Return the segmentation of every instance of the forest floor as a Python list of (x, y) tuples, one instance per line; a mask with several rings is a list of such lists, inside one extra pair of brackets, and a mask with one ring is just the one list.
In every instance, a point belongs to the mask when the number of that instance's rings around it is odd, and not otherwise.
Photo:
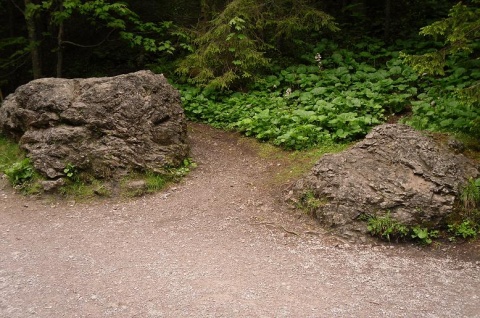
[(190, 124), (189, 132), (192, 146), (192, 156), (198, 165), (183, 181), (162, 192), (135, 199), (112, 198), (80, 203), (49, 198), (29, 198), (16, 193), (3, 180), (0, 186), (0, 317), (334, 317), (480, 317), (480, 246), (478, 242), (456, 245), (444, 243), (428, 247), (407, 244), (395, 245), (372, 243), (361, 245), (350, 244), (324, 231), (310, 218), (300, 211), (290, 209), (282, 200), (282, 193), (288, 181), (289, 166), (287, 160), (277, 155), (261, 155), (262, 145), (234, 133), (219, 131), (200, 124)]

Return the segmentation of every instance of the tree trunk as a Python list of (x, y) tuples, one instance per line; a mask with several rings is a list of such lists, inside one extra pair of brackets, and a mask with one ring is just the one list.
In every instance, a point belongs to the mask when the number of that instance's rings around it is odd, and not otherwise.
[(384, 33), (384, 40), (388, 40), (388, 38), (390, 34), (391, 13), (391, 0), (386, 0), (385, 9), (385, 14)]
[(31, 0), (24, 0), (25, 6), (25, 17), (28, 34), (28, 38), (31, 52), (33, 78), (37, 79), (42, 77), (42, 73), (40, 53), (37, 36), (35, 13), (31, 7), (33, 4)]
[(63, 63), (63, 43), (64, 27), (64, 23), (60, 22), (58, 30), (57, 39), (57, 58), (56, 71), (56, 75), (57, 79), (62, 77)]
[(7, 9), (8, 23), (9, 37), (13, 37), (15, 36), (14, 29), (15, 31), (14, 22), (14, 8), (12, 4), (8, 1), (6, 3)]
[[(56, 58), (57, 56), (56, 67), (56, 77), (61, 79), (62, 75), (63, 68), (64, 52), (63, 48), (64, 32), (64, 21), (65, 20), (61, 19), (58, 22), (57, 39)], [(65, 1), (61, 0), (57, 0), (56, 3), (58, 7), (58, 9), (57, 7), (58, 12), (62, 13), (64, 9), (63, 2)]]

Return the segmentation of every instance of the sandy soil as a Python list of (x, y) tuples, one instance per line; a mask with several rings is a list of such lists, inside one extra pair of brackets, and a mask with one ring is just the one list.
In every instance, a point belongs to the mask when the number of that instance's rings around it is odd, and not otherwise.
[(352, 245), (331, 236), (306, 217), (289, 209), (279, 199), (280, 187), (273, 189), (268, 181), (279, 169), (279, 163), (271, 159), (263, 159), (236, 135), (192, 123), (190, 130), (193, 157), (199, 165), (184, 181), (164, 192), (132, 200), (111, 199), (87, 203), (62, 202), (49, 199), (26, 198), (16, 194), (3, 182), (0, 188), (0, 317), (336, 317), (480, 317), (480, 249), (478, 244), (421, 248), (408, 245)]

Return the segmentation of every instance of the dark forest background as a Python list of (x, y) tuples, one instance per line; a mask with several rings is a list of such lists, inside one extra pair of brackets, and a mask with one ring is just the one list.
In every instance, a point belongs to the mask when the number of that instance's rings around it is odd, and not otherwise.
[[(128, 1), (14, 0), (0, 0), (0, 85), (4, 95), (10, 93), (18, 86), (38, 77), (75, 77), (108, 76), (148, 68), (164, 73), (175, 79), (179, 74), (176, 70), (179, 62), (195, 49), (195, 41), (209, 30), (231, 1), (214, 0), (192, 1), (182, 0), (174, 1), (156, 0)], [(329, 39), (343, 46), (369, 38), (378, 38), (387, 43), (408, 39), (422, 41), (418, 34), (420, 28), (447, 16), (449, 9), (457, 2), (449, 0), (415, 0), (381, 1), (377, 0), (309, 1), (263, 0), (259, 1), (239, 1), (250, 7), (248, 12), (242, 8), (235, 12), (248, 23), (256, 23), (255, 39), (266, 57), (275, 59), (281, 63), (293, 63), (323, 39)], [(305, 8), (328, 14), (333, 19), (322, 26), (323, 21), (302, 21), (298, 19), (287, 22), (288, 14), (295, 15), (295, 9), (306, 10)], [(283, 34), (279, 35), (275, 23), (281, 20), (285, 22)], [(302, 29), (300, 25), (285, 25), (289, 23), (308, 24), (308, 28)], [(33, 49), (36, 55), (33, 65), (31, 55)], [(245, 29), (251, 30), (251, 26), (244, 25)], [(332, 27), (340, 29), (332, 33)], [(90, 3), (90, 8), (84, 5)], [(155, 41), (150, 43), (146, 39)]]

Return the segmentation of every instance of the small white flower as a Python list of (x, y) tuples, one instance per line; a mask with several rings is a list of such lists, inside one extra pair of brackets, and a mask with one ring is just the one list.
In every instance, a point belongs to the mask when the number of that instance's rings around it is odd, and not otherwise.
[(289, 96), (292, 92), (291, 88), (287, 88), (286, 92), (285, 92), (284, 96)]
[(321, 71), (322, 67), (322, 57), (320, 53), (318, 53), (315, 55), (315, 59), (317, 62), (318, 66)]

